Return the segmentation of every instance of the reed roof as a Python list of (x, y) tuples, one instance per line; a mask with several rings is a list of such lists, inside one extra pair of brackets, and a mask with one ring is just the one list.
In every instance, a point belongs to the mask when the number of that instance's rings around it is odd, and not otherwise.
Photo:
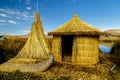
[(76, 13), (75, 13), (73, 17), (68, 21), (54, 30), (50, 32), (47, 33), (50, 35), (98, 35), (102, 34), (102, 31), (90, 25), (79, 19), (79, 18)]

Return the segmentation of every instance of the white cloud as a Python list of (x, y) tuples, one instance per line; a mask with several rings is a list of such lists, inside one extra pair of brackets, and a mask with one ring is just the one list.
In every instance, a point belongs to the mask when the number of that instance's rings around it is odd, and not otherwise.
[(32, 18), (35, 16), (30, 16)]
[(20, 14), (20, 12), (14, 10), (8, 9), (7, 12), (9, 14)]
[(10, 9), (0, 9), (0, 11), (8, 14), (21, 14), (19, 13), (21, 12), (17, 11)]
[(117, 25), (102, 25), (102, 27), (98, 27), (103, 31), (105, 31), (111, 29), (120, 29), (120, 25), (119, 24)]
[(30, 17), (26, 14), (24, 14), (23, 17)]
[[(10, 9), (4, 9), (0, 8), (0, 12), (4, 12), (2, 13), (0, 13), (0, 16), (10, 18), (8, 17), (13, 18), (19, 19), (26, 20), (27, 20), (31, 18), (33, 18), (33, 16), (27, 11), (22, 11), (22, 12)], [(26, 7), (26, 9), (30, 10), (32, 8), (30, 7)], [(6, 14), (3, 14), (4, 13)], [(8, 14), (8, 15), (7, 16), (7, 14)], [(8, 16), (9, 15), (11, 16)]]
[(30, 32), (30, 30), (24, 30), (20, 31), (20, 34), (29, 34)]
[(26, 4), (31, 4), (31, 0), (26, 0)]
[(23, 30), (20, 32), (25, 33), (29, 33), (31, 31), (27, 30)]
[(0, 11), (4, 11), (4, 9), (0, 9)]
[(16, 21), (8, 20), (9, 23), (13, 24), (17, 24), (17, 22)]
[(31, 7), (26, 7), (27, 10), (31, 10)]
[(22, 20), (28, 20), (26, 18), (22, 18)]
[(5, 17), (10, 17), (8, 15), (1, 13), (0, 12), (0, 16)]
[(30, 31), (28, 30), (21, 30), (16, 32), (10, 33), (8, 34), (11, 35), (15, 35), (13, 36), (24, 35), (29, 34)]
[(29, 12), (25, 11), (24, 12), (20, 14), (24, 17), (29, 17)]
[(17, 19), (22, 19), (19, 17), (14, 17)]
[(20, 2), (22, 2), (22, 0), (17, 0)]
[(4, 20), (0, 20), (0, 22), (7, 22)]
[(70, 3), (68, 2), (72, 3), (76, 3), (78, 1), (76, 0), (67, 0), (69, 1), (66, 0), (67, 3)]

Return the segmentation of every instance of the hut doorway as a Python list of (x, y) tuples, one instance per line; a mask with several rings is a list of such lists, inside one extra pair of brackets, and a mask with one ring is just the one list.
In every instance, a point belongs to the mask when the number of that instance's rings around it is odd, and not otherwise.
[(73, 36), (62, 36), (62, 61), (67, 62), (72, 62), (72, 52), (73, 40)]

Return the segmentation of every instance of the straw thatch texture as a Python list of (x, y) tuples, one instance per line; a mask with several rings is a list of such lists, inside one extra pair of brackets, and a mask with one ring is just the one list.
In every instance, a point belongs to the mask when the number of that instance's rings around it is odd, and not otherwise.
[(32, 26), (29, 38), (28, 39), (28, 40), (25, 45), (15, 58), (17, 59), (20, 58), (28, 58), (35, 59), (44, 58), (48, 58), (50, 52), (48, 43), (46, 39), (42, 28), (42, 24), (40, 20), (39, 15), (38, 13), (35, 13), (35, 21), (32, 25)]
[(62, 61), (62, 57), (61, 46), (61, 36), (54, 36), (52, 44), (52, 51), (54, 55), (54, 60), (58, 61)]
[[(79, 19), (77, 15), (75, 13), (73, 17), (74, 18), (72, 18), (67, 22), (60, 26), (56, 29), (51, 32), (47, 33), (50, 35), (53, 35), (53, 40), (54, 40), (52, 44), (52, 50), (55, 56), (55, 60), (62, 61), (62, 55), (64, 55), (63, 50), (62, 52), (63, 48), (62, 46), (64, 45), (63, 43), (61, 47), (61, 45), (62, 39), (61, 41), (62, 36), (75, 36), (73, 37), (72, 54), (72, 63), (77, 64), (86, 65), (91, 64), (89, 65), (97, 63), (99, 61), (99, 57), (98, 57), (99, 52), (98, 43), (99, 35), (103, 34), (104, 33), (100, 30), (86, 23)], [(55, 37), (57, 36), (61, 36), (59, 38)]]
[(74, 40), (73, 45), (72, 62), (76, 64), (86, 65), (90, 64), (94, 64), (98, 62), (99, 60), (98, 56), (99, 52), (98, 48), (99, 50), (98, 46), (99, 42), (98, 43), (98, 38), (94, 37), (78, 36), (80, 37), (76, 37)]
[(103, 33), (98, 29), (86, 23), (79, 19), (79, 17), (75, 14), (74, 14), (73, 18), (72, 18), (67, 22), (60, 26), (56, 29), (48, 33), (49, 35), (53, 34), (54, 35), (99, 35)]
[(73, 41), (72, 54), (72, 63), (76, 64), (76, 60), (77, 52), (77, 45), (76, 47), (77, 43), (77, 37), (74, 37)]
[[(44, 71), (49, 68), (53, 61), (53, 55), (51, 55), (51, 57), (50, 55), (50, 51), (49, 46), (46, 39), (42, 28), (42, 24), (40, 20), (39, 15), (38, 13), (35, 13), (35, 20), (33, 24), (32, 25), (31, 32), (30, 30), (30, 35), (25, 45), (22, 49), (17, 55), (16, 57), (0, 65), (0, 71), (10, 72), (15, 70), (19, 70), (23, 72), (27, 72), (29, 71), (31, 72)], [(50, 56), (50, 59), (49, 57)]]

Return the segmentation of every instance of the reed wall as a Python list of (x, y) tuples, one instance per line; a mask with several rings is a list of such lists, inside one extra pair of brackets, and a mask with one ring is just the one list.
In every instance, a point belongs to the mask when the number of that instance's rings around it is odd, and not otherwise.
[(72, 62), (76, 64), (85, 65), (91, 64), (89, 65), (97, 63), (99, 60), (99, 56), (98, 58), (99, 52), (98, 44), (99, 42), (98, 38), (93, 37), (89, 37), (81, 36), (79, 37), (75, 37), (74, 41), (73, 42), (72, 57)]
[(52, 44), (52, 52), (54, 55), (54, 60), (57, 61), (62, 61), (62, 53), (61, 50), (62, 52), (61, 48), (62, 50), (61, 42), (61, 36), (54, 36)]
[[(99, 38), (97, 37), (82, 36), (77, 36), (73, 38), (72, 54), (72, 63), (74, 64), (85, 65), (89, 65), (96, 64), (99, 60), (99, 45), (98, 47), (99, 42)], [(59, 61), (62, 62), (62, 46), (61, 42), (62, 42), (61, 36), (54, 36), (52, 44), (52, 51), (54, 55), (54, 59), (55, 61)]]

